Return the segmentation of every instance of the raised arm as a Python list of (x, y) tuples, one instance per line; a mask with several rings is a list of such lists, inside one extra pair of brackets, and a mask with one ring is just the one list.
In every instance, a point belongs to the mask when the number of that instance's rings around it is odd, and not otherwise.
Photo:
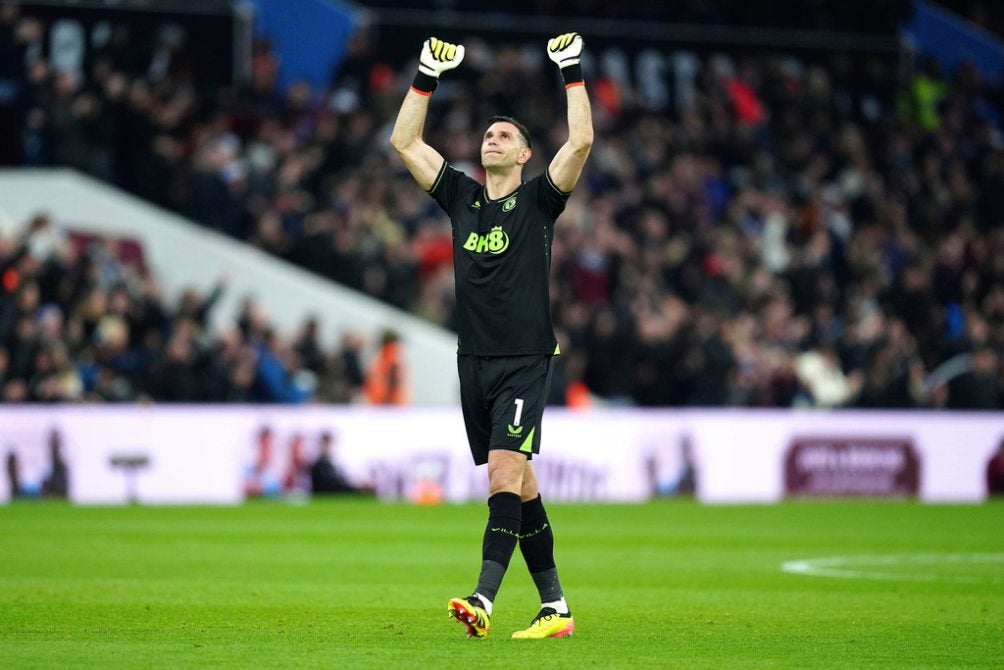
[(430, 190), (445, 160), (440, 153), (424, 142), (422, 135), (429, 104), (429, 99), (438, 84), (440, 73), (458, 66), (464, 56), (464, 46), (447, 43), (433, 37), (424, 42), (417, 73), (411, 88), (405, 96), (391, 135), (390, 142), (418, 184), (425, 190)]
[(413, 87), (405, 96), (391, 135), (390, 142), (418, 184), (425, 190), (429, 190), (442, 166), (444, 158), (438, 151), (423, 141), (422, 134), (429, 104), (429, 94), (418, 93)]
[(575, 187), (588, 156), (593, 142), (593, 132), (590, 102), (585, 88), (580, 62), (583, 40), (577, 33), (567, 33), (551, 39), (548, 43), (548, 55), (559, 67), (565, 83), (567, 100), (567, 119), (569, 131), (569, 137), (554, 156), (548, 168), (548, 173), (553, 184), (562, 191), (569, 192)]

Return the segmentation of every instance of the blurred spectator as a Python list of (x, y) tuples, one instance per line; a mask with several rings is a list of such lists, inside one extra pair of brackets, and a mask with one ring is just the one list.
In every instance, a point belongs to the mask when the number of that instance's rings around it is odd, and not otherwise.
[(1002, 384), (1001, 363), (999, 351), (987, 346), (981, 346), (972, 353), (969, 369), (949, 382), (947, 406), (953, 409), (965, 409), (992, 410), (1004, 407), (1004, 384)]
[(69, 484), (69, 470), (62, 452), (62, 436), (58, 430), (54, 429), (50, 432), (48, 444), (49, 452), (49, 469), (44, 478), (42, 485), (42, 495), (47, 497), (66, 498), (68, 494)]
[(8, 451), (5, 463), (5, 470), (8, 483), (8, 487), (11, 498), (17, 498), (23, 496), (20, 477), (20, 468), (18, 456), (15, 451)]
[(334, 434), (329, 431), (323, 431), (319, 439), (317, 457), (310, 466), (310, 474), (311, 490), (314, 495), (325, 495), (345, 493), (358, 493), (364, 490), (352, 485), (337, 466), (334, 459)]
[(311, 486), (310, 469), (311, 465), (306, 456), (306, 442), (304, 436), (299, 433), (294, 433), (291, 438), (288, 450), (288, 460), (283, 482), (284, 491), (286, 495), (300, 496), (311, 493)]
[(380, 346), (368, 368), (364, 387), (366, 400), (371, 404), (380, 405), (404, 405), (410, 401), (410, 395), (400, 339), (397, 333), (392, 331), (385, 331), (382, 336)]
[(989, 496), (999, 497), (1004, 496), (1004, 440), (1003, 439), (996, 451), (988, 462), (986, 473), (987, 491)]
[(244, 481), (245, 495), (249, 497), (277, 497), (282, 493), (283, 485), (281, 479), (275, 472), (274, 456), (275, 446), (275, 433), (269, 426), (263, 426), (256, 435), (253, 446), (253, 458), (246, 468)]

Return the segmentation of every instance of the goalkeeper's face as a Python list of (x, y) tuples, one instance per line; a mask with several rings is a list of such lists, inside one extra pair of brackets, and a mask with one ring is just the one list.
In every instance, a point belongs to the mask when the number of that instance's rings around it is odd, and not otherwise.
[(519, 130), (511, 123), (500, 121), (492, 124), (484, 133), (481, 149), (481, 156), (482, 164), (486, 170), (502, 171), (514, 168), (521, 168), (530, 158), (532, 152)]

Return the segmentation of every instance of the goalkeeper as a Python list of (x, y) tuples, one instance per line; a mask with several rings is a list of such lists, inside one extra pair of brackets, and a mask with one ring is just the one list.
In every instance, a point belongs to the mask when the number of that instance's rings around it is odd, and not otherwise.
[(549, 40), (546, 53), (556, 63), (565, 82), (569, 136), (551, 160), (545, 172), (524, 182), (522, 173), (534, 150), (528, 129), (512, 117), (492, 116), (481, 141), (480, 158), (486, 174), (484, 186), (447, 164), (442, 155), (424, 142), (422, 134), (431, 96), (442, 73), (461, 64), (465, 47), (430, 37), (423, 45), (418, 71), (400, 109), (390, 141), (414, 178), (448, 214), (452, 224), (461, 403), (470, 449), (476, 466), (487, 464), (489, 484), (488, 521), (483, 536), (481, 569), (473, 595), (449, 600), (448, 611), (474, 638), (487, 636), (492, 608), (515, 547), (519, 546), (541, 598), (541, 608), (528, 627), (513, 634), (513, 638), (536, 639), (571, 636), (575, 625), (563, 594), (553, 556), (553, 534), (540, 494), (531, 458), (540, 451), (542, 415), (550, 384), (552, 356), (558, 353), (551, 319), (549, 289), (550, 252), (555, 222), (579, 178), (593, 142), (591, 113), (580, 64), (583, 39), (573, 32)]

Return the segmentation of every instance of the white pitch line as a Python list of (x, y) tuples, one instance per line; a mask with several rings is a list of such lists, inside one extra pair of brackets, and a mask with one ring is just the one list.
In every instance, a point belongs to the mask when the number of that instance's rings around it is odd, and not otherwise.
[[(997, 575), (951, 575), (937, 573), (938, 566), (967, 564), (974, 565), (1004, 565), (1004, 554), (992, 553), (948, 553), (942, 554), (914, 554), (841, 556), (787, 561), (780, 566), (783, 572), (807, 576), (852, 579), (934, 582), (979, 583), (1004, 583), (1004, 569)], [(923, 572), (881, 569), (876, 568), (899, 568), (908, 566), (924, 566), (935, 568), (934, 572)]]

